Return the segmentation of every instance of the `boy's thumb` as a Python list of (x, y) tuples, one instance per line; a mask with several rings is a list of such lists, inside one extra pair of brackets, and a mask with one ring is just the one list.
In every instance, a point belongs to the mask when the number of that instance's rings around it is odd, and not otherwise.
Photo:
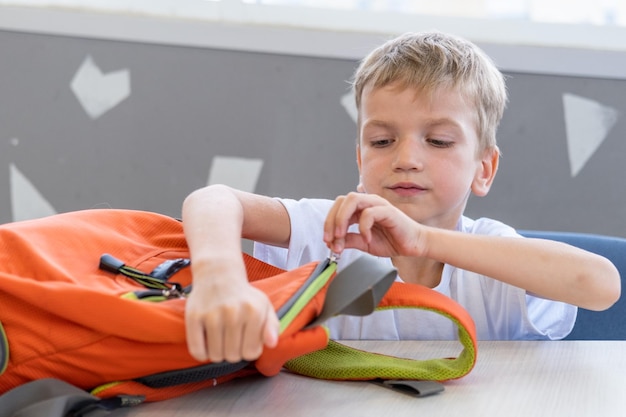
[(277, 317), (275, 312), (270, 308), (268, 308), (268, 312), (264, 328), (263, 335), (263, 344), (267, 347), (272, 348), (276, 347), (277, 343), (278, 343), (280, 324)]

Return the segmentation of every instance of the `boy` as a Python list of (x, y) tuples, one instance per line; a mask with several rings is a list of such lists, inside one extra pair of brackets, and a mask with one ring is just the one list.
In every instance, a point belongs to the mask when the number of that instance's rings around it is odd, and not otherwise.
[[(483, 197), (489, 190), (498, 168), (499, 153), (494, 136), (507, 100), (503, 76), (476, 46), (461, 39), (439, 33), (405, 34), (382, 45), (365, 58), (354, 75), (354, 89), (358, 113), (357, 165), (361, 176), (357, 191), (331, 201), (303, 199), (299, 201), (274, 199), (214, 185), (194, 192), (183, 203), (183, 223), (191, 252), (194, 289), (187, 302), (186, 319), (189, 351), (197, 360), (225, 361), (253, 360), (261, 354), (264, 345), (272, 348), (277, 342), (278, 320), (265, 294), (248, 285), (241, 257), (240, 236), (256, 241), (255, 256), (286, 269), (327, 257), (330, 250), (341, 255), (340, 269), (366, 251), (395, 266), (400, 280), (425, 285), (456, 299), (476, 320), (478, 339), (558, 339), (567, 335), (573, 327), (578, 306), (596, 311), (608, 308), (620, 297), (620, 279), (615, 266), (601, 257), (558, 242), (522, 238), (510, 227), (491, 219), (472, 220), (462, 216), (470, 193)], [(452, 324), (427, 312), (412, 311), (379, 311), (367, 317), (337, 317), (328, 322), (332, 338), (423, 339), (456, 339)]]

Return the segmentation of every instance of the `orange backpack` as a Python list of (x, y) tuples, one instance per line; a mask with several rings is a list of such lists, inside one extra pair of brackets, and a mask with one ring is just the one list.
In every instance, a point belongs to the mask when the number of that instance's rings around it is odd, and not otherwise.
[[(0, 410), (9, 403), (15, 409), (20, 387), (42, 379), (60, 380), (83, 391), (104, 409), (170, 398), (255, 373), (272, 376), (285, 367), (300, 374), (329, 379), (409, 379), (442, 381), (462, 377), (472, 369), (476, 359), (476, 339), (473, 320), (460, 305), (439, 293), (418, 285), (394, 283), (395, 271), (382, 269), (366, 255), (337, 275), (333, 259), (308, 264), (286, 272), (242, 253), (250, 282), (268, 294), (279, 316), (281, 329), (278, 346), (264, 351), (260, 358), (252, 363), (198, 363), (187, 351), (184, 324), (185, 295), (192, 289), (189, 255), (180, 221), (160, 214), (140, 211), (104, 209), (72, 212), (35, 220), (0, 225), (0, 395)], [(376, 308), (426, 308), (444, 315), (457, 324), (464, 349), (457, 358), (410, 360), (362, 352), (330, 340), (322, 321), (336, 314), (368, 314)], [(337, 360), (349, 366), (337, 371)], [(34, 398), (19, 400), (30, 405)], [(65, 405), (64, 413), (75, 405)]]

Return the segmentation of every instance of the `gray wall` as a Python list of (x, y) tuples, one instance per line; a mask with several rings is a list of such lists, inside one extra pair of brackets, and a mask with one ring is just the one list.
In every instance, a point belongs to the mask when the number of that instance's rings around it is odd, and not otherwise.
[[(124, 42), (0, 31), (0, 223), (16, 219), (11, 200), (20, 190), (11, 189), (11, 166), (16, 167), (58, 212), (97, 207), (129, 208), (156, 211), (178, 217), (182, 200), (192, 190), (206, 185), (214, 155), (264, 159), (264, 164), (255, 190), (262, 194), (291, 197), (332, 197), (354, 189), (357, 179), (354, 148), (355, 124), (341, 103), (356, 61), (347, 59), (331, 59)], [(626, 112), (626, 81), (523, 73), (507, 73), (510, 102), (498, 136), (504, 158), (490, 196), (471, 199), (467, 212), (471, 217), (485, 216), (498, 218), (516, 227), (589, 232), (626, 236), (626, 225), (622, 218), (626, 208), (624, 121), (620, 116), (599, 148), (575, 177), (570, 173), (562, 96), (566, 93), (581, 95), (614, 108), (620, 115)], [(69, 86), (73, 77), (88, 55), (105, 72), (128, 69), (131, 81), (131, 95), (96, 120), (87, 115)]]
[[(507, 82), (510, 100), (497, 136), (502, 150), (501, 166), (490, 194), (486, 198), (472, 200), (468, 213), (475, 217), (481, 215), (498, 218), (519, 228), (534, 228), (551, 230), (576, 231), (626, 236), (626, 119), (626, 80), (616, 80), (509, 73)], [(617, 120), (602, 143), (574, 177), (570, 171), (563, 102), (563, 93), (573, 94), (593, 100), (611, 108), (617, 113)], [(581, 113), (577, 117), (593, 119), (593, 114)]]

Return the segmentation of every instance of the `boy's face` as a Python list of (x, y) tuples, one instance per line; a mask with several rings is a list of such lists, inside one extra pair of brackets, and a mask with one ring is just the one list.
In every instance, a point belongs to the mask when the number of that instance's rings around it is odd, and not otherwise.
[(495, 175), (498, 161), (498, 149), (479, 153), (476, 113), (457, 91), (451, 90), (438, 90), (431, 94), (424, 94), (413, 89), (403, 89), (394, 84), (374, 89), (367, 86), (363, 91), (360, 112), (360, 136), (357, 148), (357, 161), (361, 177), (360, 187), (363, 191), (382, 196), (415, 220), (426, 225), (454, 229), (464, 210), (470, 191), (481, 196), (487, 193)]

